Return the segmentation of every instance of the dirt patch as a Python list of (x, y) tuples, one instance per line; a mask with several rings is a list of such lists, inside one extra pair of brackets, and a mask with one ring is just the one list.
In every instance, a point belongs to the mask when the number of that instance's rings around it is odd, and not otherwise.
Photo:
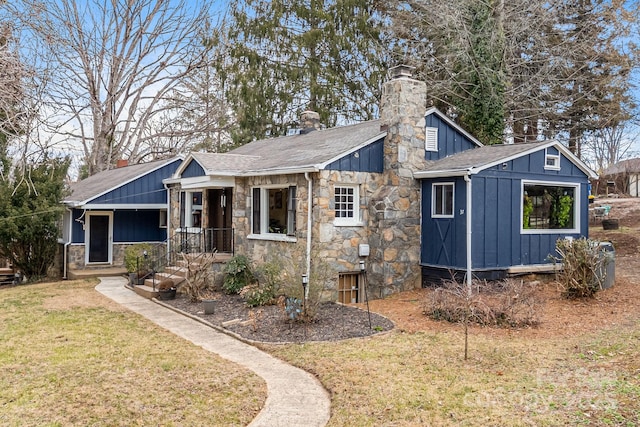
[(49, 310), (66, 310), (76, 308), (95, 308), (106, 307), (113, 311), (126, 311), (122, 306), (106, 298), (92, 289), (79, 289), (72, 293), (68, 293), (64, 295), (58, 295), (45, 299), (43, 303), (43, 308)]

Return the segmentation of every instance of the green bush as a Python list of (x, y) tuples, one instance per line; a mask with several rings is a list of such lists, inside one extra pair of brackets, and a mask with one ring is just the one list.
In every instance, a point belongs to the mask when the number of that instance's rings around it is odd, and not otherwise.
[(245, 255), (237, 255), (230, 260), (226, 265), (224, 271), (225, 275), (222, 287), (223, 291), (228, 294), (237, 294), (246, 286), (254, 282), (255, 280), (250, 261)]
[[(127, 246), (124, 251), (124, 261), (125, 267), (129, 273), (137, 272), (138, 268), (141, 271), (146, 271), (147, 269), (146, 261), (143, 257), (145, 249), (150, 256), (152, 248), (150, 243), (139, 243), (133, 245)], [(137, 262), (139, 257), (139, 263)]]

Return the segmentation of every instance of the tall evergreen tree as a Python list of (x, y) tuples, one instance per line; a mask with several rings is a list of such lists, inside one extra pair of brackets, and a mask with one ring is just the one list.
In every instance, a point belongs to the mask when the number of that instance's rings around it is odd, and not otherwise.
[(543, 137), (566, 139), (569, 146), (577, 152), (582, 135), (595, 129), (619, 123), (634, 105), (630, 102), (630, 73), (635, 65), (635, 49), (628, 41), (629, 27), (638, 21), (638, 4), (621, 0), (458, 0), (443, 2), (433, 0), (397, 0), (390, 3), (394, 33), (403, 49), (398, 53), (417, 66), (421, 77), (428, 83), (431, 100), (484, 142), (497, 142), (497, 122), (502, 121), (505, 128), (503, 141), (526, 142)]
[(382, 19), (375, 10), (372, 2), (361, 0), (273, 0), (244, 0), (232, 5), (230, 13), (232, 20), (229, 26), (230, 59), (221, 68), (230, 100), (232, 101), (238, 124), (234, 139), (239, 144), (258, 138), (281, 135), (296, 124), (300, 113), (305, 110), (318, 111), (322, 123), (329, 127), (344, 121), (368, 120), (375, 117), (382, 80), (387, 68), (381, 42)]
[(562, 52), (556, 52), (561, 64), (561, 84), (555, 86), (552, 95), (556, 108), (547, 118), (553, 125), (557, 133), (566, 135), (569, 149), (580, 156), (582, 138), (586, 133), (609, 127), (615, 127), (629, 118), (629, 111), (633, 107), (630, 96), (630, 75), (633, 65), (631, 57), (621, 50), (624, 46), (622, 39), (629, 36), (627, 16), (624, 0), (566, 0), (557, 6), (558, 24), (558, 46), (563, 46)]
[(7, 258), (29, 278), (35, 278), (45, 276), (49, 267), (53, 264), (57, 244), (59, 224), (63, 208), (60, 202), (65, 195), (65, 181), (69, 164), (68, 159), (54, 159), (46, 158), (38, 164), (17, 169), (25, 171), (15, 175), (12, 179), (7, 178), (0, 180), (0, 254)]

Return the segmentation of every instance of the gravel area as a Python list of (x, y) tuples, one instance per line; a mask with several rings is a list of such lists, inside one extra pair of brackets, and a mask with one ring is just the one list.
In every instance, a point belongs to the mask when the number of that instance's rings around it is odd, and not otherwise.
[[(204, 314), (203, 302), (192, 303), (182, 295), (178, 294), (175, 299), (162, 302), (206, 320), (211, 323), (224, 328), (250, 340), (273, 343), (321, 341), (334, 341), (352, 338), (369, 336), (393, 329), (394, 325), (392, 321), (380, 315), (358, 308), (329, 302), (321, 305), (314, 321), (307, 323), (289, 319), (283, 307), (276, 305), (248, 308), (240, 296), (220, 293), (215, 296), (215, 308), (213, 314)], [(371, 327), (369, 323), (369, 315), (371, 320)]]

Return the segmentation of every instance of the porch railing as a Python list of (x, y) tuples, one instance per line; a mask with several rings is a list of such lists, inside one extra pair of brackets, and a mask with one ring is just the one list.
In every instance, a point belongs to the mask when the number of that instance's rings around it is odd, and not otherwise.
[(205, 228), (201, 229), (192, 229), (182, 230), (176, 233), (170, 244), (178, 245), (170, 248), (171, 252), (184, 253), (223, 253), (234, 254), (234, 248), (233, 244), (234, 238), (234, 232), (233, 228)]
[(183, 253), (198, 253), (202, 254), (207, 253), (219, 253), (234, 254), (233, 236), (234, 230), (231, 228), (207, 228), (205, 229), (198, 229), (182, 230), (176, 233), (164, 243), (155, 245), (144, 257), (138, 257), (137, 261), (140, 266), (144, 266), (149, 272), (148, 276), (153, 280), (153, 284), (154, 290), (156, 283), (156, 273), (165, 272), (166, 267), (177, 265), (178, 261)]

